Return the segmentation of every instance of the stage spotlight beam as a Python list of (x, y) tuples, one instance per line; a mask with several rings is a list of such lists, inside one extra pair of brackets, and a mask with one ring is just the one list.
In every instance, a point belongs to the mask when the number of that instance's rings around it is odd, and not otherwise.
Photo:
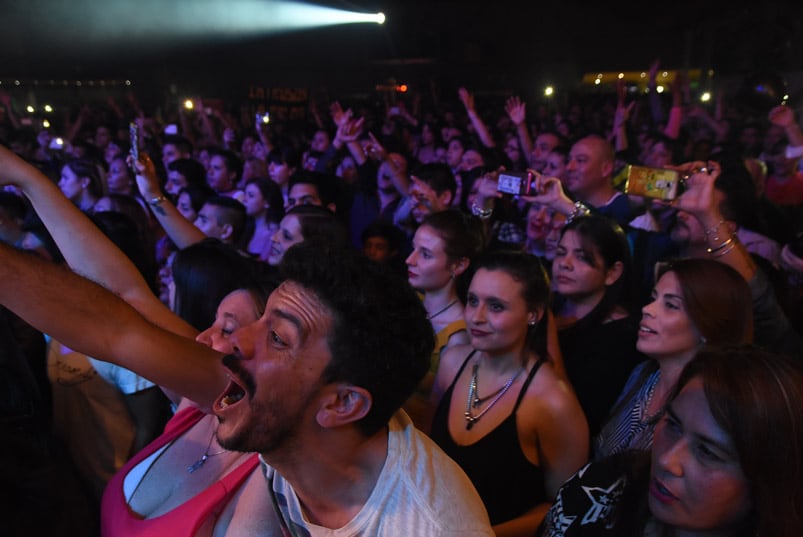
[[(49, 0), (27, 0), (25, 12), (47, 13), (47, 17), (38, 17), (35, 22), (25, 21), (67, 48), (90, 46), (94, 48), (119, 45), (149, 48), (173, 44), (180, 44), (212, 38), (234, 39), (244, 37), (267, 36), (294, 31), (340, 25), (365, 23), (384, 24), (384, 13), (363, 13), (293, 1), (265, 0), (196, 0), (192, 3), (157, 0), (108, 0), (99, 5), (96, 0), (74, 0), (70, 2), (53, 2)], [(0, 29), (17, 27), (23, 21), (14, 21), (13, 15), (0, 24)]]

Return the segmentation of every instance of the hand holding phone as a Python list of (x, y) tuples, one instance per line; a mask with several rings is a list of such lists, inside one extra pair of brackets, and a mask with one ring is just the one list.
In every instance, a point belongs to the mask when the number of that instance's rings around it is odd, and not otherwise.
[(139, 160), (139, 140), (140, 136), (139, 127), (137, 123), (131, 122), (129, 126), (129, 130), (131, 143), (131, 148), (130, 153), (132, 157), (135, 161)]
[(674, 200), (680, 194), (681, 179), (679, 173), (674, 170), (631, 165), (628, 164), (626, 174), (627, 178), (624, 190), (626, 194), (640, 196), (667, 201)]
[(529, 172), (511, 172), (505, 171), (498, 174), (497, 191), (515, 196), (530, 195), (535, 195), (535, 187), (534, 176)]

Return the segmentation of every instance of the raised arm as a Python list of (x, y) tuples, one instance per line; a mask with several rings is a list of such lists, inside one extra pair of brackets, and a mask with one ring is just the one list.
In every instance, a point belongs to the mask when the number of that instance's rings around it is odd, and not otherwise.
[(182, 215), (171, 201), (165, 197), (161, 190), (155, 168), (148, 155), (140, 152), (140, 158), (136, 161), (129, 157), (129, 165), (133, 165), (135, 169), (137, 185), (140, 193), (151, 207), (153, 213), (167, 234), (180, 250), (205, 239), (204, 233)]
[(728, 226), (720, 210), (718, 201), (714, 193), (714, 184), (721, 171), (719, 164), (713, 161), (706, 162), (697, 161), (684, 164), (675, 168), (686, 177), (686, 190), (674, 202), (675, 207), (691, 214), (698, 219), (704, 230), (709, 252), (712, 257), (734, 268), (749, 282), (756, 273), (756, 266), (748, 252)]
[(629, 146), (629, 141), (627, 135), (627, 124), (632, 110), (635, 104), (635, 100), (626, 105), (626, 86), (622, 79), (617, 82), (617, 107), (615, 111), (613, 124), (609, 139), (614, 145), (616, 152), (621, 152), (627, 150)]
[(667, 123), (664, 129), (664, 134), (668, 137), (674, 140), (678, 139), (682, 123), (683, 115), (683, 97), (686, 93), (688, 88), (685, 75), (678, 71), (671, 85), (671, 94), (672, 102)]
[(794, 112), (789, 106), (783, 105), (779, 105), (770, 110), (768, 117), (771, 123), (775, 125), (783, 128), (787, 136), (789, 146), (794, 147), (799, 147), (803, 146), (803, 133), (796, 121)]
[(177, 335), (148, 321), (123, 300), (106, 289), (64, 267), (4, 244), (0, 244), (0, 302), (39, 330), (50, 335), (68, 347), (96, 358), (123, 366), (164, 387), (181, 394), (201, 406), (208, 408), (225, 387), (227, 379), (219, 353), (189, 338)]
[(526, 104), (522, 102), (518, 96), (512, 96), (507, 99), (505, 106), (505, 110), (508, 116), (515, 125), (520, 143), (525, 155), (532, 154), (533, 144), (526, 122)]
[(362, 146), (359, 142), (359, 136), (361, 135), (364, 118), (352, 119), (352, 109), (343, 110), (339, 102), (335, 101), (330, 106), (330, 112), (337, 129), (332, 145), (339, 149), (345, 145), (357, 164), (361, 165), (365, 164), (367, 157)]
[(370, 143), (368, 147), (368, 155), (380, 165), (384, 164), (390, 173), (393, 184), (401, 196), (405, 196), (409, 191), (412, 185), (410, 177), (407, 172), (407, 167), (406, 162), (402, 156), (396, 153), (389, 153), (373, 134), (369, 132)]
[(174, 314), (159, 301), (134, 265), (123, 252), (119, 250), (93, 222), (62, 194), (56, 185), (38, 170), (4, 147), (0, 146), (0, 183), (16, 185), (25, 194), (49, 231), (71, 268), (75, 271), (100, 284), (120, 296), (151, 321), (173, 332), (194, 338), (196, 330)]
[(465, 88), (460, 87), (458, 91), (458, 95), (466, 110), (468, 116), (480, 140), (485, 147), (490, 148), (496, 147), (491, 135), (487, 127), (475, 109), (474, 96)]

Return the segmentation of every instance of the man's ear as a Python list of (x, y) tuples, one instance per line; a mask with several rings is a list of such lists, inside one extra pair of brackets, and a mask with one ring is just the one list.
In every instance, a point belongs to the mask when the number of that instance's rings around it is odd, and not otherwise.
[(332, 211), (334, 213), (336, 213), (336, 204), (333, 202), (330, 203), (325, 206), (325, 207)]
[(606, 286), (613, 285), (622, 275), (624, 270), (624, 266), (621, 261), (617, 261), (607, 270), (605, 280), (604, 282)]
[(317, 413), (316, 418), (319, 425), (325, 428), (331, 428), (351, 424), (365, 417), (372, 407), (372, 395), (363, 388), (344, 383), (334, 385), (324, 396), (323, 401)]
[(446, 207), (451, 205), (453, 199), (453, 195), (451, 191), (445, 189), (445, 191), (437, 195), (438, 200)]
[(233, 228), (231, 224), (227, 223), (223, 224), (220, 238), (224, 241), (229, 239), (231, 236), (233, 232)]

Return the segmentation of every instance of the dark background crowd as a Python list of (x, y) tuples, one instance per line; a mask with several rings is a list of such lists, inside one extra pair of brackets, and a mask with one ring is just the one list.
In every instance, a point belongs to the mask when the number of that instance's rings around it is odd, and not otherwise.
[[(800, 357), (803, 319), (803, 95), (801, 21), (795, 9), (774, 4), (728, 12), (683, 1), (649, 23), (636, 16), (639, 6), (484, 6), (443, 2), (408, 2), (404, 9), (388, 10), (389, 27), (309, 30), (287, 36), (209, 43), (113, 44), (103, 56), (84, 31), (36, 37), (36, 32), (2, 32), (11, 55), (0, 64), (0, 144), (42, 173), (21, 185), (4, 175), (0, 203), (0, 240), (59, 264), (77, 265), (125, 298), (114, 277), (103, 278), (104, 263), (81, 256), (80, 241), (53, 230), (63, 223), (33, 211), (30, 192), (61, 192), (132, 260), (150, 294), (176, 315), (197, 340), (225, 354), (233, 328), (225, 326), (227, 296), (246, 289), (254, 305), (245, 316), (260, 316), (285, 252), (301, 242), (351, 250), (395, 272), (399, 285), (416, 289), (438, 338), (430, 370), (404, 408), (418, 428), (434, 438), (477, 484), (483, 465), (472, 466), (443, 424), (452, 412), (463, 425), (463, 410), (432, 399), (461, 381), (488, 411), (513, 385), (525, 395), (522, 415), (537, 416), (535, 400), (563, 381), (572, 387), (560, 426), (532, 425), (564, 447), (522, 464), (544, 472), (531, 503), (546, 507), (530, 520), (529, 504), (509, 515), (504, 500), (477, 486), (500, 536), (513, 518), (535, 530), (562, 482), (582, 463), (623, 447), (649, 449), (655, 422), (682, 363), (707, 344), (751, 344)], [(4, 400), (4, 410), (26, 436), (46, 428), (56, 439), (57, 481), (82, 493), (66, 499), (52, 493), (41, 503), (20, 501), (21, 508), (73, 510), (88, 533), (96, 531), (105, 485), (135, 453), (157, 436), (172, 413), (167, 400), (150, 380), (75, 352), (37, 331), (3, 307), (3, 341), (16, 340), (1, 365), (24, 380)], [(484, 286), (505, 289), (534, 311), (519, 312), (516, 347), (482, 348), (473, 368), (476, 308), (489, 292)], [(677, 200), (632, 190), (632, 166), (680, 171)], [(188, 459), (199, 467), (227, 450), (214, 451), (215, 419), (201, 411), (190, 426), (207, 450)], [(479, 365), (501, 357), (510, 368), (497, 370), (500, 389), (477, 392)], [(640, 429), (624, 441), (631, 413), (641, 409)], [(468, 404), (466, 432), (485, 414)], [(15, 12), (9, 19), (26, 29), (31, 21)], [(46, 480), (25, 482), (33, 497)], [(655, 344), (649, 337), (663, 330), (671, 335)]]

